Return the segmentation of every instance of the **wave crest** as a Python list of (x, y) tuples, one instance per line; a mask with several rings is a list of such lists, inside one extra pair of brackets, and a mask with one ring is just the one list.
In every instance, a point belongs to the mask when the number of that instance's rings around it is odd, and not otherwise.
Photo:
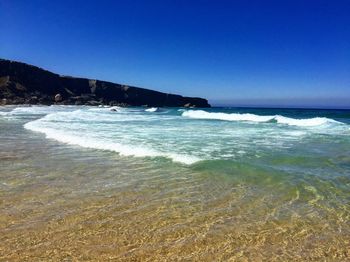
[[(145, 146), (135, 145), (127, 145), (120, 143), (111, 141), (102, 137), (98, 138), (94, 136), (84, 135), (77, 133), (56, 129), (52, 127), (46, 127), (53, 120), (62, 119), (62, 113), (55, 113), (47, 115), (44, 117), (24, 124), (24, 128), (33, 131), (45, 134), (46, 138), (53, 139), (60, 142), (72, 145), (77, 145), (86, 148), (116, 152), (123, 156), (148, 157), (164, 157), (180, 163), (189, 165), (202, 160), (197, 157), (184, 154), (180, 154), (168, 152), (164, 152), (152, 149)], [(70, 113), (72, 115), (80, 112), (76, 111)]]
[(157, 112), (158, 110), (158, 108), (156, 107), (152, 107), (145, 110), (147, 112)]
[(319, 117), (304, 119), (298, 119), (286, 117), (279, 115), (271, 115), (266, 116), (258, 115), (247, 113), (242, 114), (238, 113), (230, 113), (212, 112), (212, 113), (201, 110), (190, 110), (182, 113), (182, 116), (195, 119), (208, 119), (230, 121), (238, 121), (261, 122), (276, 122), (280, 124), (284, 124), (294, 126), (308, 127), (317, 126), (323, 125), (331, 123), (335, 123), (342, 124), (342, 123), (335, 120), (323, 117)]

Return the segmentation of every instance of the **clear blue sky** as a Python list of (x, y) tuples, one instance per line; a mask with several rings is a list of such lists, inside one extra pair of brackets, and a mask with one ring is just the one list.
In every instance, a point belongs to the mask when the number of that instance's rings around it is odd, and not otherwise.
[(335, 0), (251, 1), (247, 0), (235, 1), (102, 1), (35, 1), (0, 0), (0, 57), (30, 63), (61, 74), (94, 78), (186, 95), (206, 97), (214, 104), (259, 105), (350, 106), (350, 0), (339, 1)]

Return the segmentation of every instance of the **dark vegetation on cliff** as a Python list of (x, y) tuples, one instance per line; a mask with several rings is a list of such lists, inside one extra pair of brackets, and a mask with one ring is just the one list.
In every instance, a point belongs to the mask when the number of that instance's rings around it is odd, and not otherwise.
[(149, 106), (160, 107), (164, 106), (175, 107), (210, 107), (207, 100), (202, 98), (184, 97), (179, 95), (169, 94), (142, 88), (124, 85), (103, 81), (90, 79), (62, 76), (45, 70), (38, 67), (19, 62), (0, 59), (0, 104), (44, 104), (48, 105), (52, 104), (83, 105), (100, 105)]

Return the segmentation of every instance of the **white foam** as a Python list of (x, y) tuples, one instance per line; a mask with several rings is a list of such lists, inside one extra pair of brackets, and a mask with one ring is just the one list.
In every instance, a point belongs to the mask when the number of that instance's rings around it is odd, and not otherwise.
[(107, 109), (102, 107), (103, 106), (100, 106), (96, 108), (92, 108), (88, 109), (88, 111), (97, 112), (103, 112), (107, 111)]
[[(109, 108), (74, 107), (64, 111), (58, 107), (54, 112), (48, 107), (51, 111), (47, 115), (24, 125), (26, 129), (45, 134), (47, 138), (54, 139), (60, 142), (92, 149), (114, 151), (124, 156), (147, 157), (164, 157), (180, 163), (189, 164), (204, 160), (225, 158), (229, 159), (245, 155), (261, 154), (265, 149), (277, 148), (282, 149), (288, 148), (296, 141), (300, 141), (301, 136), (315, 133), (340, 134), (344, 133), (344, 127), (348, 133), (348, 124), (333, 124), (338, 122), (331, 119), (318, 117), (307, 119), (297, 119), (276, 115), (262, 116), (253, 114), (223, 113), (198, 110), (185, 110), (181, 115), (192, 119), (184, 121), (179, 113), (162, 114), (167, 111), (161, 109), (161, 113), (151, 113), (145, 112), (146, 108), (122, 108), (120, 112), (111, 112)], [(194, 119), (212, 119), (230, 121), (247, 121), (259, 124), (245, 125), (226, 125), (222, 127), (216, 127), (212, 121), (204, 121), (200, 123)], [(290, 125), (298, 126), (301, 128), (291, 128)], [(271, 124), (260, 124), (267, 122)]]
[(122, 107), (116, 106), (112, 106), (114, 107), (111, 107), (108, 109), (112, 111), (113, 110), (119, 111), (123, 109)]
[(9, 116), (20, 115), (41, 115), (48, 114), (53, 112), (62, 111), (67, 111), (76, 108), (73, 106), (58, 106), (54, 105), (52, 106), (29, 106), (17, 107), (12, 110), (8, 112), (1, 112), (1, 115)]
[(332, 123), (341, 123), (331, 119), (330, 119), (323, 117), (318, 117), (306, 119), (295, 119), (282, 116), (278, 116), (280, 115), (274, 117), (274, 118), (277, 122), (277, 123), (290, 125), (295, 126), (307, 127), (318, 126), (327, 124)]
[(154, 112), (158, 111), (158, 108), (156, 107), (152, 107), (145, 110), (147, 112)]
[[(131, 145), (126, 145), (119, 143), (103, 140), (102, 138), (90, 137), (79, 134), (71, 134), (65, 131), (45, 127), (45, 122), (48, 118), (46, 117), (33, 121), (29, 122), (24, 125), (24, 128), (37, 132), (44, 133), (46, 136), (46, 138), (53, 139), (63, 143), (80, 146), (86, 148), (111, 151), (116, 152), (123, 156), (148, 157), (165, 157), (171, 159), (175, 162), (178, 162), (189, 165), (202, 160), (198, 158), (193, 156), (158, 151), (147, 147)], [(53, 118), (55, 114), (50, 114), (49, 118)]]
[(318, 117), (306, 119), (298, 119), (290, 118), (278, 115), (268, 116), (264, 116), (247, 113), (242, 114), (236, 113), (224, 113), (214, 112), (212, 113), (201, 110), (190, 110), (182, 113), (182, 116), (190, 118), (199, 119), (208, 119), (230, 121), (238, 121), (261, 122), (267, 122), (276, 121), (277, 123), (289, 125), (294, 126), (308, 127), (324, 125), (330, 123), (334, 123), (343, 124), (337, 121), (323, 117)]
[(95, 107), (88, 109), (88, 111), (97, 112), (107, 112), (112, 111), (119, 112), (123, 110), (123, 108), (118, 106), (104, 106), (100, 105), (102, 106)]
[(212, 119), (216, 120), (235, 121), (244, 121), (261, 122), (265, 122), (270, 121), (275, 117), (273, 116), (261, 116), (253, 114), (245, 113), (246, 114), (232, 113), (228, 113), (214, 112), (212, 113), (201, 110), (190, 110), (182, 113), (182, 116), (191, 118), (202, 119)]

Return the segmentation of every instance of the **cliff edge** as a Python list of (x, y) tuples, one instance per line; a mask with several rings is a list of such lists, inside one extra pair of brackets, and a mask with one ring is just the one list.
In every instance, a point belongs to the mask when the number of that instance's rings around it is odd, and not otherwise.
[(48, 105), (52, 104), (81, 105), (113, 105), (136, 106), (144, 106), (161, 107), (165, 106), (172, 107), (210, 107), (206, 99), (194, 97), (185, 97), (178, 95), (164, 93), (148, 89), (118, 84), (99, 80), (61, 76), (38, 67), (15, 61), (0, 59), (0, 104), (44, 104)]

